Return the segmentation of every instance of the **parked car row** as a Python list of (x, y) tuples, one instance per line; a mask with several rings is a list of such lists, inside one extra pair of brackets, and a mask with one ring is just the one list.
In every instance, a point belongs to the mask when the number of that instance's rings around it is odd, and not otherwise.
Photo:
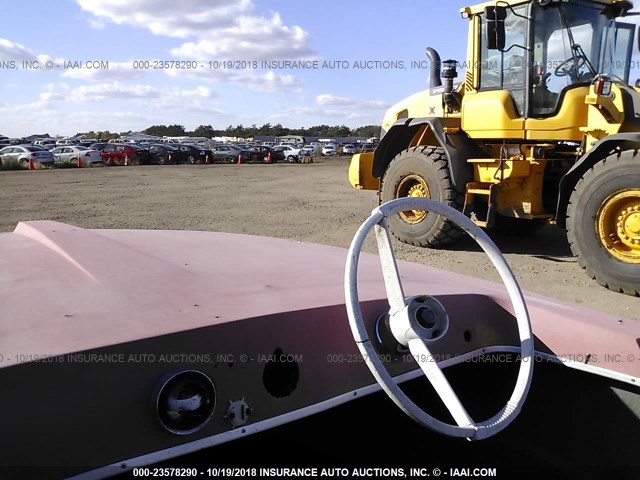
[[(321, 147), (316, 143), (299, 147), (288, 145), (271, 146), (267, 145), (226, 144), (216, 145), (206, 148), (202, 145), (162, 143), (142, 144), (96, 142), (88, 145), (62, 145), (51, 148), (46, 145), (39, 146), (27, 144), (21, 145), (11, 145), (0, 148), (0, 162), (12, 160), (26, 166), (31, 161), (44, 164), (81, 162), (85, 165), (102, 163), (106, 165), (139, 165), (152, 164), (165, 165), (207, 163), (230, 163), (251, 162), (272, 163), (285, 161), (296, 164), (302, 156), (314, 156), (318, 155), (333, 156), (343, 154), (352, 155), (356, 153), (356, 147), (352, 145), (343, 145), (340, 154), (335, 144), (327, 144)], [(373, 151), (373, 145), (365, 144), (360, 151)]]

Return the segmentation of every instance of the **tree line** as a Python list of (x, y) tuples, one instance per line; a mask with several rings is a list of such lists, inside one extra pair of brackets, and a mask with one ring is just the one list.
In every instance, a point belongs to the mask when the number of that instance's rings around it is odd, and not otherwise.
[[(271, 136), (298, 135), (302, 136), (319, 137), (373, 137), (379, 135), (380, 127), (376, 125), (367, 125), (352, 129), (344, 125), (337, 126), (319, 125), (306, 128), (293, 129), (284, 127), (280, 124), (274, 124), (267, 123), (259, 127), (254, 124), (248, 128), (241, 124), (236, 126), (230, 125), (225, 130), (215, 129), (210, 125), (201, 125), (192, 131), (188, 131), (181, 125), (154, 125), (145, 129), (140, 133), (161, 137), (165, 136), (172, 137), (182, 136), (205, 137), (210, 138), (220, 136), (242, 137)], [(101, 140), (107, 140), (120, 137), (132, 133), (131, 131), (127, 132), (114, 133), (107, 131), (91, 131), (82, 133), (77, 133), (76, 136), (83, 136), (87, 138), (95, 138)]]

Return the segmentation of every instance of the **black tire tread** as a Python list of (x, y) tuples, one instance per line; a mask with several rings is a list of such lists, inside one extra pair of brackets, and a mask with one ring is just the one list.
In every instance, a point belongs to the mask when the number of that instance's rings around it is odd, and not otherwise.
[[(606, 288), (610, 290), (632, 296), (640, 296), (640, 289), (631, 285), (624, 285), (615, 281), (607, 280), (603, 272), (595, 271), (585, 257), (587, 253), (581, 251), (577, 237), (577, 233), (572, 227), (571, 217), (578, 217), (583, 213), (576, 211), (577, 196), (587, 182), (591, 181), (591, 179), (600, 175), (614, 164), (623, 164), (629, 162), (640, 162), (639, 154), (639, 150), (626, 150), (609, 156), (597, 163), (587, 170), (576, 184), (570, 198), (567, 209), (567, 238), (571, 251), (576, 258), (578, 263), (590, 278)], [(628, 155), (632, 152), (631, 156)]]
[[(457, 191), (453, 186), (445, 152), (442, 147), (428, 146), (418, 146), (409, 148), (397, 155), (388, 166), (389, 169), (395, 164), (403, 161), (404, 157), (417, 155), (426, 157), (435, 165), (439, 183), (443, 186), (445, 193), (444, 203), (462, 212), (464, 204), (464, 194)], [(455, 223), (445, 219), (440, 229), (434, 234), (432, 239), (428, 240), (408, 241), (399, 237), (395, 233), (391, 232), (397, 239), (411, 245), (423, 247), (436, 248), (440, 248), (453, 243), (459, 239), (464, 235), (463, 231), (457, 227)]]

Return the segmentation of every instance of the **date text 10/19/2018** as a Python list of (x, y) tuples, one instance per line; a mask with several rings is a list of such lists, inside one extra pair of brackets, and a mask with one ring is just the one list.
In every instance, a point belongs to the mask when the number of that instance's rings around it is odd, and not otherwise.
[[(133, 477), (155, 477), (159, 476), (170, 477), (174, 476), (189, 477), (203, 475), (209, 477), (228, 478), (279, 477), (295, 477), (299, 478), (310, 477), (351, 477), (355, 476), (374, 477), (380, 476), (385, 478), (392, 477), (406, 477), (405, 468), (362, 467), (353, 469), (337, 467), (320, 468), (316, 467), (219, 467), (212, 467), (204, 469), (193, 468), (172, 468), (141, 467), (132, 469)], [(419, 471), (424, 469), (410, 469), (414, 471)]]

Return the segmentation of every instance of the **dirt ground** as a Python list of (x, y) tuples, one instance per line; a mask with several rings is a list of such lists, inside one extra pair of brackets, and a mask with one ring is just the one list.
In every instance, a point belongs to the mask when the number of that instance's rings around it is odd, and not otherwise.
[[(12, 231), (19, 221), (45, 219), (68, 223), (87, 228), (180, 229), (232, 232), (277, 237), (348, 247), (357, 228), (377, 204), (376, 192), (353, 190), (347, 180), (348, 158), (317, 158), (313, 164), (146, 166), (0, 172), (0, 231)], [(640, 320), (640, 299), (609, 291), (590, 280), (571, 255), (564, 233), (550, 225), (531, 238), (491, 235), (506, 257), (523, 289), (575, 303), (626, 318)], [(470, 275), (500, 281), (487, 258), (471, 239), (467, 238), (446, 250), (432, 250), (395, 243), (398, 258)], [(376, 252), (372, 239), (365, 251)]]

